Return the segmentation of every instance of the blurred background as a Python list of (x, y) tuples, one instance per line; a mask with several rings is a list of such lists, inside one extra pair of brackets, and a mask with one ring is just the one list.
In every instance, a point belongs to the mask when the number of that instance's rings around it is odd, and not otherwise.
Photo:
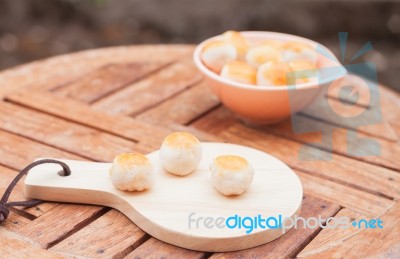
[(81, 50), (111, 46), (137, 44), (184, 43), (196, 43), (227, 30), (261, 30), (283, 32), (310, 38), (323, 44), (332, 49), (336, 55), (340, 55), (337, 33), (341, 31), (349, 32), (347, 55), (349, 59), (369, 40), (375, 49), (353, 62), (371, 61), (376, 64), (378, 71), (378, 81), (400, 92), (400, 2), (379, 0), (327, 0), (323, 1), (309, 0), (283, 0), (279, 1), (261, 0), (250, 0), (246, 1), (234, 0), (217, 1), (213, 0), (150, 0), (144, 1), (128, 0), (0, 0), (0, 71), (30, 61)]

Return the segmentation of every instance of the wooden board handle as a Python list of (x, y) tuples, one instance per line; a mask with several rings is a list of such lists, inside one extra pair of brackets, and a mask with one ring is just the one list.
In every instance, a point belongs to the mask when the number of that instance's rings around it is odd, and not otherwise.
[[(111, 167), (111, 163), (98, 163), (81, 161), (59, 160), (67, 164), (71, 170), (71, 175), (62, 177), (59, 173), (61, 169), (59, 165), (55, 164), (44, 164), (32, 169), (28, 174), (25, 180), (25, 193), (28, 198), (40, 199), (53, 201), (96, 204), (101, 205), (106, 204), (111, 200), (115, 201), (115, 195), (106, 190), (115, 189), (110, 180), (107, 168)], [(106, 192), (110, 195), (103, 195)], [(90, 201), (87, 197), (90, 196)], [(110, 200), (106, 199), (109, 196)], [(98, 195), (100, 192), (102, 195)]]

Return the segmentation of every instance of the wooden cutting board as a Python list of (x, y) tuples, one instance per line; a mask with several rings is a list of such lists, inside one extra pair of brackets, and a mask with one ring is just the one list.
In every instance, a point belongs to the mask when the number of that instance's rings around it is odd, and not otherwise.
[[(147, 155), (154, 165), (156, 172), (156, 182), (150, 190), (142, 192), (126, 192), (120, 191), (113, 186), (109, 175), (110, 163), (101, 163), (67, 160), (61, 160), (70, 166), (72, 172), (71, 176), (62, 176), (58, 174), (60, 167), (55, 164), (44, 164), (32, 169), (27, 176), (25, 180), (26, 195), (30, 198), (54, 201), (93, 204), (108, 206), (119, 210), (147, 233), (165, 242), (182, 247), (195, 250), (217, 252), (240, 250), (257, 246), (272, 241), (285, 233), (280, 228), (276, 228), (273, 220), (269, 221), (271, 228), (263, 228), (256, 224), (254, 217), (260, 216), (264, 219), (271, 217), (280, 218), (293, 217), (299, 214), (301, 206), (303, 191), (300, 180), (292, 170), (282, 162), (274, 157), (256, 149), (238, 145), (223, 143), (202, 143), (203, 157), (196, 171), (185, 177), (176, 176), (165, 172), (158, 163), (158, 150)], [(254, 166), (255, 174), (252, 184), (246, 192), (239, 196), (227, 197), (220, 194), (211, 184), (211, 174), (209, 170), (209, 165), (215, 156), (228, 154), (238, 155), (246, 158)], [(229, 228), (226, 224), (226, 219), (230, 219), (228, 225), (232, 227), (237, 223), (237, 227)], [(255, 227), (251, 230), (252, 223)]]

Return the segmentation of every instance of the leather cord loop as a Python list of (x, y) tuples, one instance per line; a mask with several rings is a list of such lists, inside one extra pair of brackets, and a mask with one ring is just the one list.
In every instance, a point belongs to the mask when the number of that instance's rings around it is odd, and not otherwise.
[(68, 165), (60, 161), (55, 160), (51, 159), (44, 159), (33, 162), (20, 171), (14, 179), (7, 188), (4, 193), (0, 201), (0, 222), (5, 221), (9, 215), (10, 211), (10, 208), (18, 206), (25, 207), (30, 207), (35, 206), (41, 203), (43, 201), (37, 200), (24, 201), (12, 202), (7, 202), (10, 195), (12, 191), (21, 178), (29, 172), (33, 168), (39, 165), (49, 163), (58, 164), (62, 167), (63, 171), (63, 176), (67, 176), (71, 174), (71, 171)]

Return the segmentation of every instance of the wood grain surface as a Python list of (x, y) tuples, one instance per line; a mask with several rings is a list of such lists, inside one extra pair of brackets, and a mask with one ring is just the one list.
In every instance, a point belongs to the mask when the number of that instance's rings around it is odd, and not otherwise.
[[(362, 99), (359, 105), (372, 109), (379, 108), (383, 114), (380, 123), (358, 127), (349, 122), (321, 114), (317, 109), (302, 113), (304, 124), (314, 124), (321, 131), (295, 135), (289, 119), (276, 125), (260, 128), (252, 128), (243, 124), (211, 95), (202, 77), (191, 61), (193, 45), (143, 45), (92, 50), (60, 56), (27, 64), (0, 72), (0, 191), (4, 190), (19, 170), (39, 156), (94, 161), (110, 161), (117, 153), (129, 151), (150, 152), (159, 148), (164, 137), (172, 131), (185, 130), (195, 134), (204, 141), (222, 141), (240, 144), (260, 149), (282, 160), (295, 171), (302, 181), (305, 195), (301, 214), (306, 217), (314, 216), (333, 217), (347, 216), (352, 219), (370, 219), (380, 217), (384, 222), (384, 229), (294, 229), (275, 241), (252, 249), (229, 253), (207, 253), (189, 250), (170, 245), (149, 236), (119, 212), (106, 207), (47, 202), (28, 209), (13, 209), (7, 221), (0, 225), (0, 257), (30, 258), (32, 254), (45, 258), (224, 258), (306, 257), (319, 258), (361, 257), (400, 258), (399, 222), (400, 172), (400, 94), (383, 86), (379, 87), (380, 105), (375, 108)], [(380, 146), (380, 156), (356, 156), (347, 154), (348, 147), (359, 147), (355, 140), (346, 138), (349, 132), (363, 138), (374, 139)], [(11, 196), (11, 201), (24, 199), (22, 183), (19, 183)], [(313, 160), (301, 160), (298, 152), (306, 149)], [(321, 140), (325, 132), (330, 132), (332, 145)], [(340, 102), (333, 96), (328, 96), (332, 102)]]

